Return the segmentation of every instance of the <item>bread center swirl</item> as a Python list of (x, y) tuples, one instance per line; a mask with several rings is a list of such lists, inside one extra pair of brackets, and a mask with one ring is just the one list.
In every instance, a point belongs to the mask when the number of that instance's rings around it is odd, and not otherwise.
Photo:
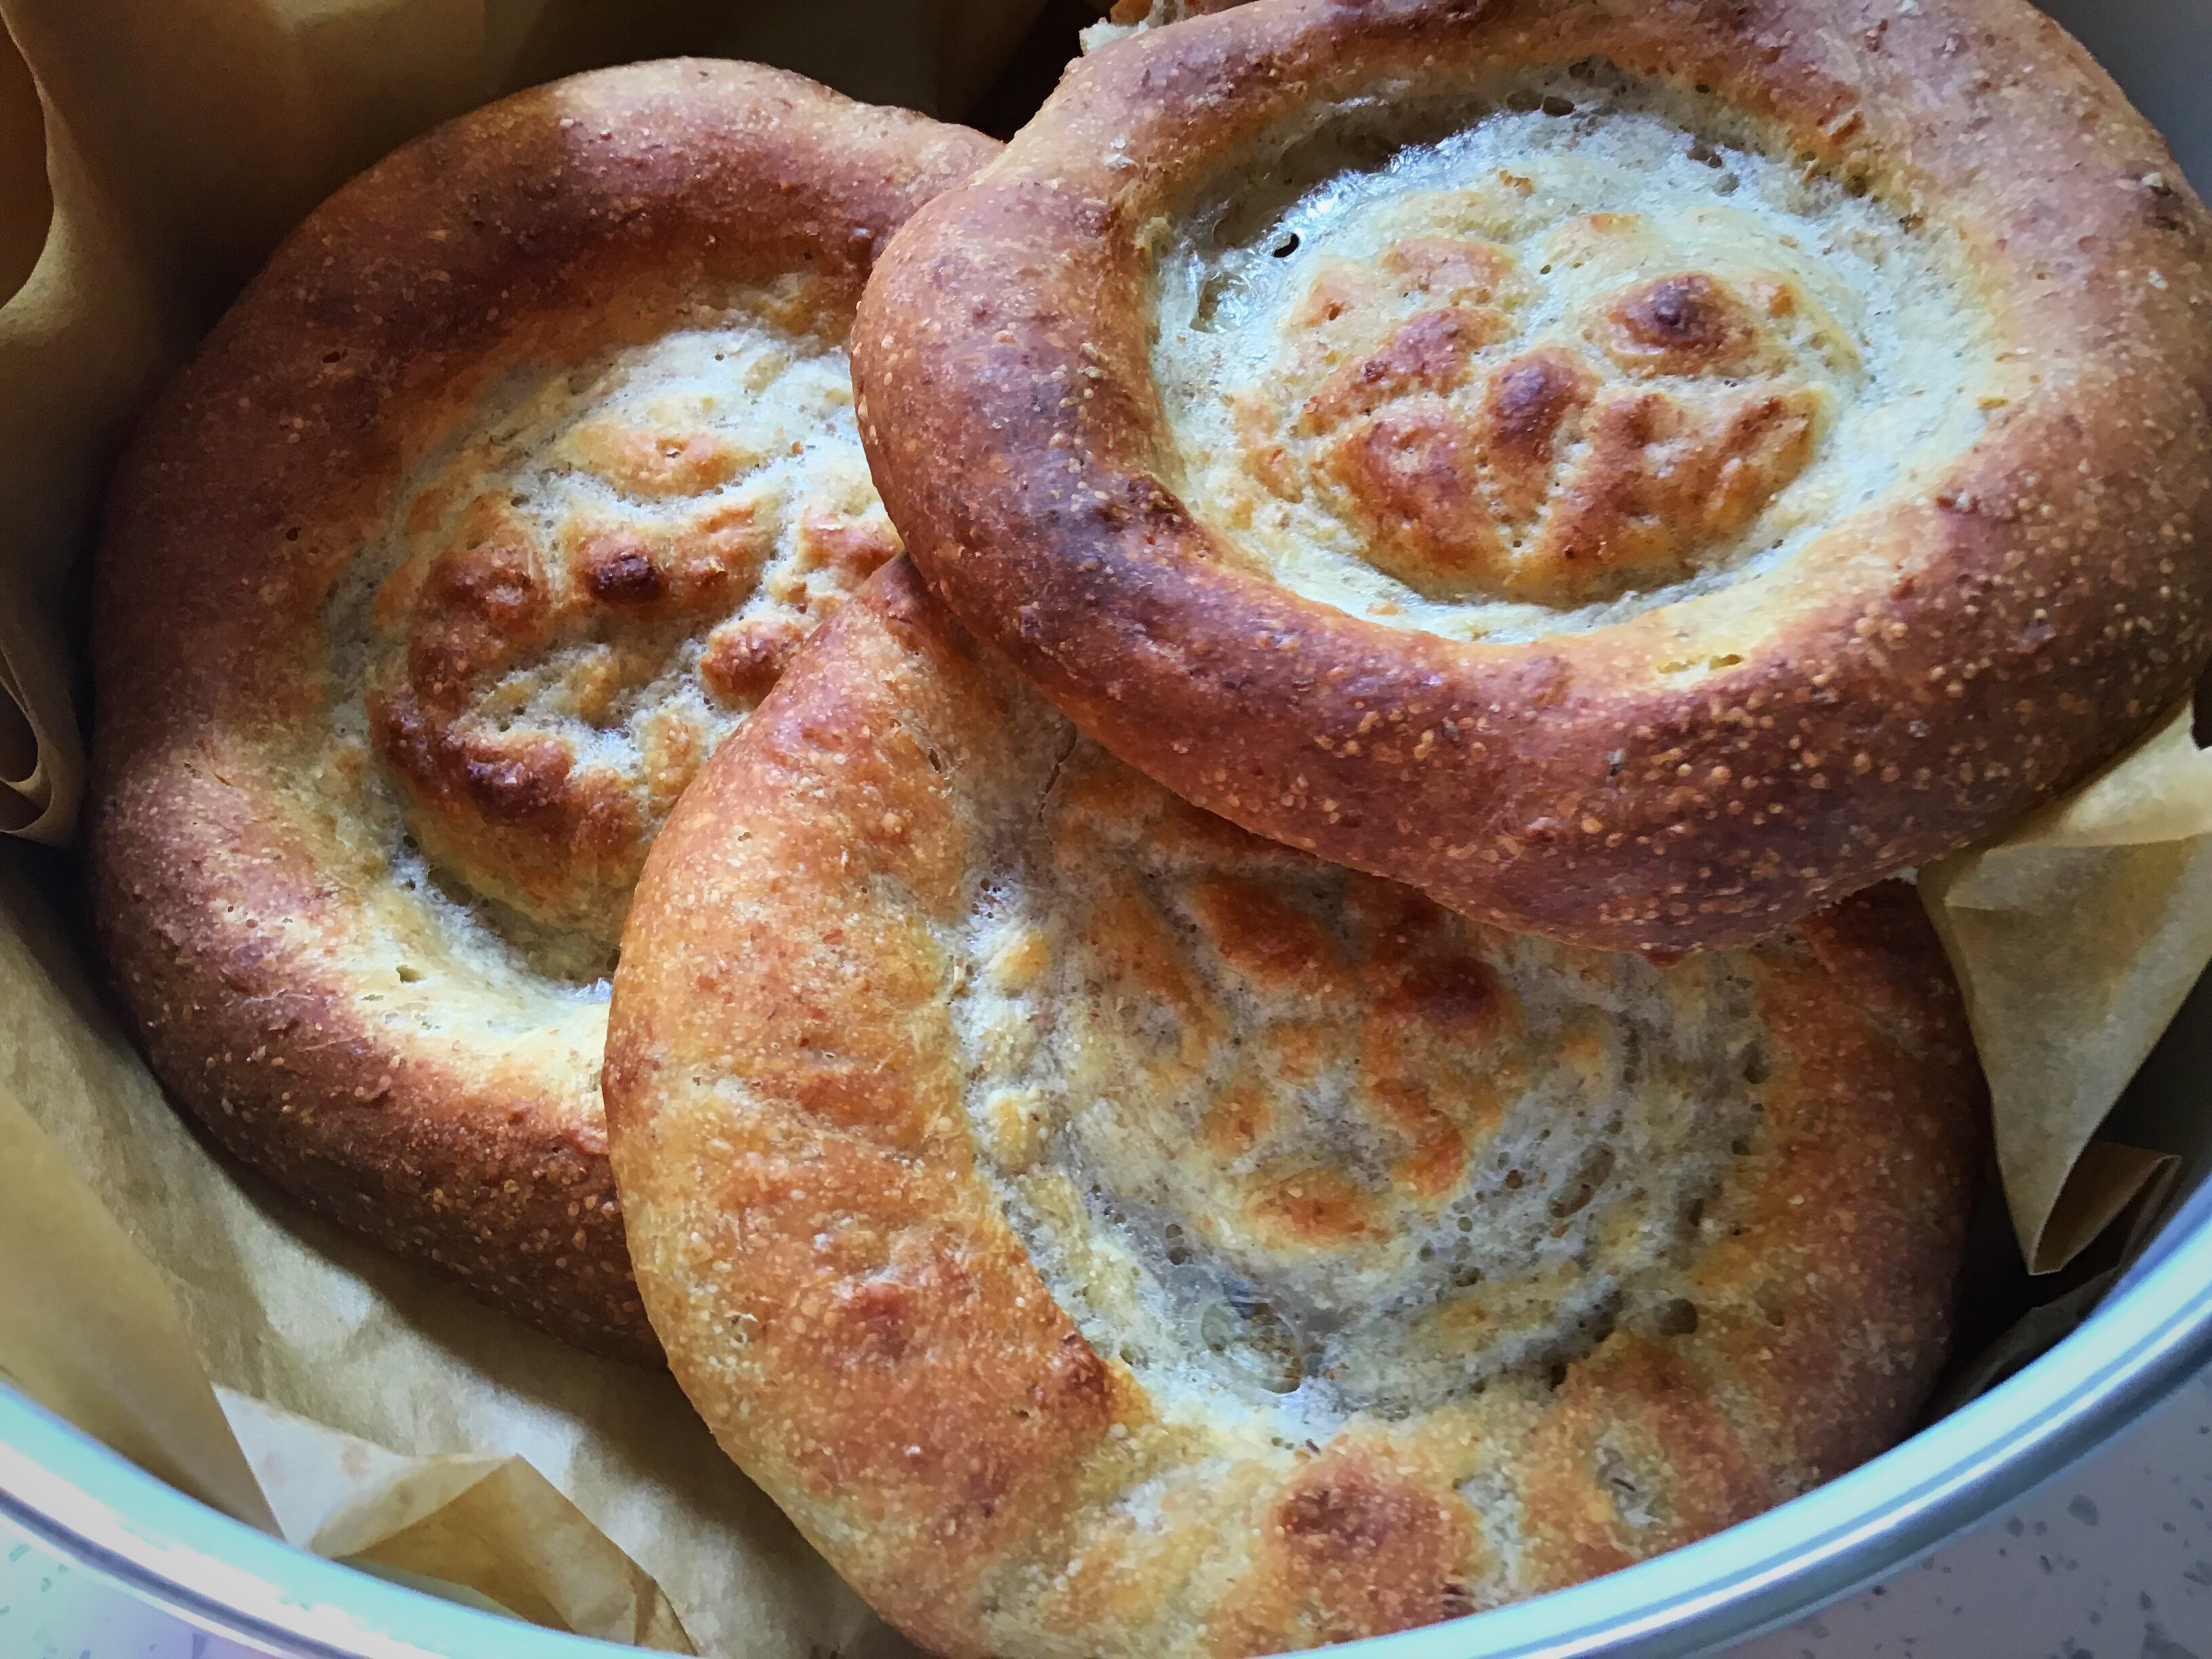
[(1509, 1376), (1534, 1386), (1614, 1326), (1682, 1317), (1670, 1270), (1706, 1229), (1725, 1227), (1724, 1170), (1759, 1146), (1760, 1028), (1742, 957), (1715, 952), (1669, 968), (1486, 930), (1398, 888), (1252, 838), (1165, 795), (1084, 742), (1063, 767), (1034, 829), (984, 889), (963, 949), (969, 966), (958, 1006), (979, 1156), (1027, 1249), (1094, 1347), (1147, 1374), (1194, 1377), (1320, 1421), (1354, 1410), (1410, 1413)]
[(364, 698), (369, 739), (395, 786), (407, 829), (440, 879), (492, 903), (502, 921), (591, 970), (610, 959), (646, 848), (685, 782), (771, 685), (803, 637), (898, 546), (869, 479), (853, 418), (842, 323), (795, 284), (574, 369), (516, 370), (403, 485), (386, 538), (368, 562), (384, 574), (368, 608)]
[(1353, 115), (1305, 135), (1172, 235), (1158, 267), (1156, 363), (1193, 506), (1294, 589), (1376, 619), (1464, 636), (1523, 637), (1585, 626), (1771, 566), (1835, 517), (1889, 486), (1907, 465), (1957, 453), (1977, 427), (1986, 365), (1978, 323), (1940, 274), (1935, 252), (1889, 209), (1752, 148), (1698, 133), (1664, 94), (1589, 68), (1516, 90), (1440, 141), (1384, 149)]

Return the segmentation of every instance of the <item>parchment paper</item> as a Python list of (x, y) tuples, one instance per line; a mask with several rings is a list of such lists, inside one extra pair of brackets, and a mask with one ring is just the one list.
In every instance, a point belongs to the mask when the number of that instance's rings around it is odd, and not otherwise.
[[(70, 866), (31, 842), (66, 842), (82, 785), (69, 648), (100, 480), (130, 413), (295, 220), (343, 177), (411, 133), (510, 88), (599, 62), (696, 50), (782, 61), (863, 95), (953, 114), (990, 76), (1038, 0), (831, 0), (807, 8), (739, 0), (0, 0), (0, 1372), (161, 1477), (252, 1525), (378, 1572), (544, 1624), (665, 1649), (771, 1659), (903, 1650), (719, 1452), (669, 1382), (580, 1355), (313, 1221), (208, 1151), (167, 1106), (87, 975), (64, 923)], [(1922, 873), (1922, 890), (1959, 967), (1992, 1085), (2008, 1204), (2031, 1264), (2057, 1267), (2118, 1215), (2140, 1229), (2167, 1151), (2094, 1139), (2098, 1122), (2212, 951), (2212, 770), (2179, 716), (2072, 801)], [(2101, 1279), (2055, 1309), (2052, 1330), (2083, 1312)]]
[(2014, 1226), (2031, 1272), (2060, 1269), (2114, 1220), (2172, 1161), (2163, 1152), (2094, 1139), (2098, 1128), (2212, 957), (2212, 756), (2197, 747), (2186, 705), (2078, 791), (2032, 815), (1994, 843), (1948, 856), (1920, 872), (1920, 891), (1958, 974), (1992, 1097), (1996, 1149)]

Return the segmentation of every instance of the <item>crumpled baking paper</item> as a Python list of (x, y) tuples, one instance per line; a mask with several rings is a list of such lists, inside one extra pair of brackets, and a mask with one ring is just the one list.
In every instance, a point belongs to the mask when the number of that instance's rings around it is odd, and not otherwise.
[(2169, 1152), (2095, 1139), (2098, 1128), (2212, 959), (2212, 755), (2197, 746), (2186, 704), (2080, 789), (2029, 816), (1993, 842), (1949, 855), (1920, 872), (1920, 891), (1958, 975), (1992, 1097), (1995, 1146), (2013, 1224), (2031, 1272), (2053, 1272), (2074, 1258), (2173, 1162)]

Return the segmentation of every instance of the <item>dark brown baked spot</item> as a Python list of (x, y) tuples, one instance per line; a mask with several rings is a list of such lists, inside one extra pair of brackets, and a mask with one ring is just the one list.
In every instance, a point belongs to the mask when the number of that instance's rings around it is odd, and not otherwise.
[[(461, 540), (433, 559), (414, 604), (414, 629), (408, 649), (409, 679), (427, 707), (449, 712), (464, 702), (476, 678), (500, 667), (545, 637), (551, 617), (545, 578), (532, 541), (518, 523), (500, 514), (486, 524), (479, 514), (464, 525)], [(379, 607), (402, 608), (406, 603), (404, 571), (390, 583)]]
[(1485, 402), (1492, 455), (1500, 463), (1523, 460), (1548, 467), (1553, 458), (1553, 440), (1569, 408), (1583, 398), (1591, 378), (1585, 368), (1568, 352), (1553, 350), (1534, 353), (1502, 366), (1494, 374)]
[(1492, 489), (1500, 515), (1523, 535), (1551, 496), (1562, 428), (1589, 400), (1595, 379), (1577, 354), (1560, 349), (1542, 349), (1507, 362), (1494, 372), (1483, 403), (1482, 417)]
[(1608, 353), (1622, 368), (1641, 374), (1686, 374), (1743, 366), (1752, 355), (1755, 337), (1740, 301), (1721, 283), (1705, 274), (1689, 270), (1650, 279), (1616, 298), (1607, 310), (1611, 327), (1606, 344)]
[(593, 599), (611, 605), (633, 605), (648, 603), (663, 596), (666, 586), (646, 546), (634, 539), (609, 535), (594, 538), (585, 548), (586, 587)]
[(574, 758), (564, 745), (549, 739), (507, 745), (481, 740), (466, 745), (459, 757), (461, 778), (469, 795), (494, 820), (525, 821), (548, 814), (562, 804)]

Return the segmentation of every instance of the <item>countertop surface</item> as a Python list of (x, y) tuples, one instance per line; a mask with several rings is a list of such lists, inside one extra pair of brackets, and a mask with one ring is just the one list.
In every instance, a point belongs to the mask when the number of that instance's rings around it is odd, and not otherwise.
[[(1976, 1530), (1872, 1589), (1846, 1599), (1786, 1629), (1729, 1650), (1727, 1659), (2212, 1659), (2212, 1371), (2206, 1371), (2098, 1453)], [(0, 1659), (260, 1659), (259, 1650), (198, 1632), (62, 1563), (0, 1526)]]

